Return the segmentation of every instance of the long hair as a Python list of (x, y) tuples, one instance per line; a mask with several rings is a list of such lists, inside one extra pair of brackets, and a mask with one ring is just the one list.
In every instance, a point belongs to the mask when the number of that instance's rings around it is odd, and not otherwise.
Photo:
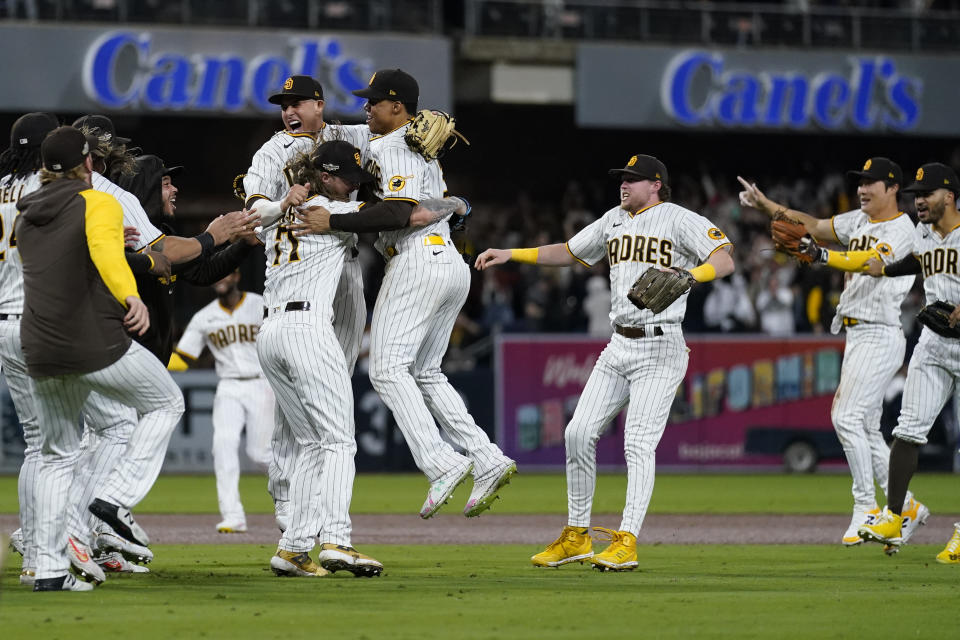
[(51, 171), (44, 168), (40, 169), (40, 182), (42, 186), (56, 180), (63, 179), (67, 179), (71, 180), (75, 179), (84, 180), (90, 175), (84, 163), (65, 171)]
[(95, 135), (99, 142), (93, 153), (96, 159), (104, 163), (104, 170), (102, 174), (112, 182), (117, 183), (123, 178), (129, 178), (137, 172), (136, 157), (132, 149), (128, 150), (125, 144), (118, 144), (109, 134), (99, 134), (85, 126), (79, 129), (86, 135)]
[(37, 171), (42, 167), (42, 161), (40, 153), (40, 146), (35, 147), (17, 148), (11, 147), (4, 151), (0, 155), (0, 178), (10, 175), (10, 182), (19, 178), (24, 177)]
[(321, 176), (323, 170), (314, 165), (314, 159), (312, 153), (300, 152), (286, 164), (285, 170), (292, 179), (292, 184), (310, 184), (310, 196), (318, 194), (331, 199), (338, 199), (336, 196), (328, 191), (322, 181)]
[(661, 202), (669, 202), (671, 198), (672, 194), (672, 189), (667, 185), (662, 183), (661, 187), (658, 191), (658, 196)]

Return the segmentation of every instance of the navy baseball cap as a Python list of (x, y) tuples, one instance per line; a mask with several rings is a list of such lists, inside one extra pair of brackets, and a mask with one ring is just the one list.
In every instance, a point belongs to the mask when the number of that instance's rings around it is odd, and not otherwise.
[(48, 134), (41, 144), (41, 155), (45, 169), (52, 171), (61, 172), (70, 170), (82, 164), (85, 159), (98, 143), (98, 138), (92, 135), (85, 134), (75, 127), (69, 126), (63, 126), (55, 129)]
[(622, 178), (623, 174), (631, 174), (645, 179), (654, 180), (660, 180), (664, 185), (668, 185), (668, 174), (665, 165), (658, 159), (652, 156), (641, 154), (630, 156), (625, 166), (621, 169), (611, 169), (608, 171), (609, 175)]
[(902, 185), (903, 179), (902, 171), (899, 165), (888, 158), (882, 157), (874, 157), (867, 160), (864, 165), (862, 170), (858, 171), (852, 170), (847, 172), (848, 178), (866, 179), (874, 181), (882, 181), (893, 180), (897, 185)]
[(11, 129), (10, 138), (10, 148), (28, 148), (40, 146), (47, 134), (60, 126), (57, 120), (52, 114), (41, 112), (32, 112), (23, 115), (16, 120)]
[(272, 95), (267, 100), (273, 104), (280, 105), (284, 97), (291, 96), (303, 99), (324, 100), (322, 85), (312, 77), (303, 75), (295, 75), (287, 78), (280, 92)]
[(367, 88), (351, 91), (354, 96), (375, 100), (385, 100), (406, 103), (416, 103), (419, 99), (419, 86), (414, 77), (400, 69), (383, 69), (374, 73), (369, 82)]
[(928, 163), (921, 166), (916, 173), (915, 181), (903, 189), (904, 192), (931, 192), (941, 188), (951, 191), (956, 195), (960, 193), (960, 181), (955, 171), (950, 167), (941, 163)]
[(312, 154), (313, 166), (317, 168), (356, 184), (360, 184), (375, 181), (375, 176), (362, 168), (361, 164), (360, 151), (348, 142), (340, 140), (333, 140), (319, 145)]

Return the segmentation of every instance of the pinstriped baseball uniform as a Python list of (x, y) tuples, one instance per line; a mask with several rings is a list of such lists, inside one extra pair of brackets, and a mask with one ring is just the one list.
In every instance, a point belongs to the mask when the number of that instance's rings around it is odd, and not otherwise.
[(635, 280), (649, 268), (693, 268), (708, 258), (712, 253), (730, 244), (723, 233), (704, 217), (675, 204), (664, 201), (632, 214), (616, 206), (570, 239), (566, 245), (573, 257), (588, 267), (607, 259), (610, 269), (612, 307), (610, 317), (614, 327), (643, 327), (647, 337), (629, 338), (615, 333), (596, 363), (565, 432), (569, 526), (588, 527), (596, 480), (596, 443), (609, 422), (627, 405), (624, 443), (628, 483), (623, 519), (619, 529), (638, 535), (652, 495), (655, 471), (655, 450), (665, 428), (670, 407), (688, 366), (688, 352), (680, 325), (685, 313), (687, 293), (659, 314), (635, 307), (626, 296)]
[[(909, 364), (907, 378), (903, 394), (901, 414), (893, 434), (896, 438), (919, 444), (927, 443), (927, 435), (944, 404), (956, 390), (960, 375), (960, 340), (945, 338), (924, 327)], [(913, 251), (921, 262), (926, 303), (930, 304), (939, 300), (955, 305), (960, 303), (960, 228), (955, 226), (944, 238), (930, 225), (919, 223), (915, 230)]]
[[(832, 406), (832, 421), (844, 449), (853, 480), (852, 489), (855, 506), (869, 510), (877, 507), (874, 481), (887, 493), (889, 449), (880, 431), (883, 396), (890, 381), (902, 364), (905, 351), (905, 338), (901, 329), (900, 306), (915, 280), (911, 277), (874, 278), (866, 274), (848, 274), (831, 329), (835, 334), (846, 324), (846, 341), (840, 382)], [(837, 240), (851, 251), (862, 251), (875, 248), (884, 262), (892, 263), (908, 255), (913, 247), (914, 226), (909, 217), (901, 212), (889, 219), (873, 222), (867, 214), (858, 209), (832, 217), (831, 223)]]
[[(367, 125), (346, 125), (325, 124), (317, 138), (308, 133), (277, 132), (256, 152), (243, 182), (248, 203), (251, 198), (261, 197), (271, 201), (280, 201), (292, 184), (292, 176), (285, 170), (288, 163), (301, 153), (309, 153), (318, 143), (338, 139), (348, 141), (360, 150), (362, 159), (366, 158), (370, 133)], [(366, 302), (364, 298), (361, 265), (352, 252), (347, 252), (333, 305), (334, 316), (333, 328), (346, 360), (348, 372), (351, 376), (359, 354), (367, 316)], [(291, 436), (282, 421), (277, 420), (273, 444), (273, 459), (269, 476), (269, 492), (275, 501), (288, 501), (287, 491), (292, 462), (296, 455)], [(264, 240), (276, 242), (276, 237)], [(351, 247), (357, 243), (355, 235)]]
[[(290, 551), (308, 551), (313, 548), (315, 535), (325, 542), (349, 546), (351, 534), (349, 510), (355, 473), (354, 458), (356, 452), (352, 388), (342, 351), (332, 329), (333, 303), (345, 257), (354, 239), (353, 234), (337, 233), (296, 237), (284, 227), (295, 219), (288, 215), (262, 231), (262, 238), (266, 247), (266, 274), (264, 302), (268, 314), (256, 340), (261, 364), (277, 398), (277, 431), (284, 427), (292, 436), (295, 452), (289, 483), (289, 524), (280, 541), (280, 548)], [(333, 213), (355, 212), (360, 203), (331, 201), (322, 196), (315, 196), (302, 206), (323, 205)]]
[(237, 306), (231, 310), (215, 299), (194, 315), (179, 342), (176, 351), (194, 360), (200, 356), (204, 348), (209, 348), (214, 357), (216, 370), (220, 379), (215, 396), (212, 418), (214, 430), (213, 451), (219, 508), (224, 521), (232, 524), (246, 522), (238, 487), (240, 471), (239, 450), (241, 432), (246, 428), (246, 453), (249, 458), (266, 469), (270, 462), (270, 443), (273, 433), (275, 404), (272, 390), (262, 373), (256, 349), (256, 340), (263, 318), (263, 298), (257, 294), (244, 292)]
[[(371, 383), (395, 417), (418, 467), (433, 483), (473, 462), (473, 477), (479, 478), (508, 460), (469, 414), (462, 399), (439, 369), (456, 319), (468, 295), (470, 283), (469, 269), (453, 246), (447, 220), (425, 226), (381, 233), (375, 246), (388, 260), (384, 279), (375, 305), (371, 327), (370, 372)], [(378, 178), (377, 194), (385, 200), (402, 200), (417, 204), (422, 199), (443, 197), (446, 187), (439, 164), (427, 161), (409, 148), (404, 140), (406, 124), (393, 132), (371, 139), (369, 171)], [(434, 418), (456, 444), (466, 451), (468, 458), (458, 453), (442, 438), (434, 423)]]
[(16, 247), (14, 224), (18, 212), (16, 206), (18, 199), (36, 190), (39, 186), (39, 172), (13, 180), (9, 175), (0, 180), (0, 314), (5, 317), (0, 322), (0, 359), (10, 394), (23, 430), (25, 445), (24, 458), (18, 478), (19, 515), (25, 546), (23, 568), (32, 570), (36, 565), (36, 548), (34, 542), (34, 533), (36, 472), (40, 461), (40, 435), (33, 395), (32, 379), (28, 376), (20, 342), (20, 319), (23, 309), (23, 279), (21, 263)]

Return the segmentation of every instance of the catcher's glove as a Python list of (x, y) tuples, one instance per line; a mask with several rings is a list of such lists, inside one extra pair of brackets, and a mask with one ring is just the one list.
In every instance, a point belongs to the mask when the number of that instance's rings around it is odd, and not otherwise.
[(239, 174), (234, 178), (233, 183), (233, 191), (234, 195), (242, 201), (246, 202), (246, 195), (244, 186), (243, 181), (246, 175), (247, 174)]
[(655, 314), (660, 313), (691, 288), (695, 281), (693, 277), (688, 271), (681, 269), (676, 269), (672, 271), (662, 271), (654, 266), (646, 270), (635, 282), (627, 294), (628, 299), (636, 306), (641, 309), (649, 309)]
[(954, 305), (944, 301), (937, 301), (922, 308), (917, 317), (918, 321), (936, 333), (944, 337), (956, 339), (960, 337), (960, 326), (955, 326), (951, 327), (949, 323), (950, 316), (954, 309)]
[(469, 145), (469, 141), (455, 129), (455, 118), (444, 112), (433, 110), (420, 110), (413, 120), (404, 136), (406, 142), (410, 148), (424, 157), (428, 162), (437, 159), (454, 146), (458, 140), (462, 140)]
[(771, 225), (771, 235), (776, 249), (793, 257), (802, 263), (823, 262), (822, 250), (806, 229), (803, 224), (787, 218), (774, 219)]

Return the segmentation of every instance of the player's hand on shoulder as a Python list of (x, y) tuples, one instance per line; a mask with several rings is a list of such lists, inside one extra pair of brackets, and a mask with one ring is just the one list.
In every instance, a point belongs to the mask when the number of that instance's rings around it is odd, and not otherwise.
[(288, 226), (293, 230), (295, 236), (302, 236), (310, 234), (320, 234), (329, 232), (331, 230), (330, 221), (330, 211), (321, 206), (311, 206), (304, 209), (295, 210), (294, 215), (299, 221)]
[(153, 267), (149, 271), (150, 274), (164, 278), (168, 278), (171, 276), (172, 264), (168, 257), (162, 253), (157, 251), (147, 250), (145, 253), (150, 257), (153, 263)]
[(290, 208), (298, 206), (304, 203), (310, 197), (310, 182), (303, 185), (295, 184), (291, 186), (281, 202), (281, 210), (285, 212)]
[(505, 263), (510, 260), (511, 254), (510, 250), (490, 248), (481, 253), (477, 258), (474, 265), (476, 269), (481, 271), (487, 268)]
[(125, 299), (128, 309), (124, 319), (124, 325), (129, 332), (142, 336), (149, 328), (150, 324), (149, 313), (146, 306), (138, 296), (129, 296)]
[(124, 243), (126, 247), (135, 248), (140, 238), (140, 234), (137, 228), (132, 226), (124, 226)]
[(954, 308), (949, 317), (948, 323), (950, 327), (955, 327), (960, 321), (960, 303), (954, 307)]

